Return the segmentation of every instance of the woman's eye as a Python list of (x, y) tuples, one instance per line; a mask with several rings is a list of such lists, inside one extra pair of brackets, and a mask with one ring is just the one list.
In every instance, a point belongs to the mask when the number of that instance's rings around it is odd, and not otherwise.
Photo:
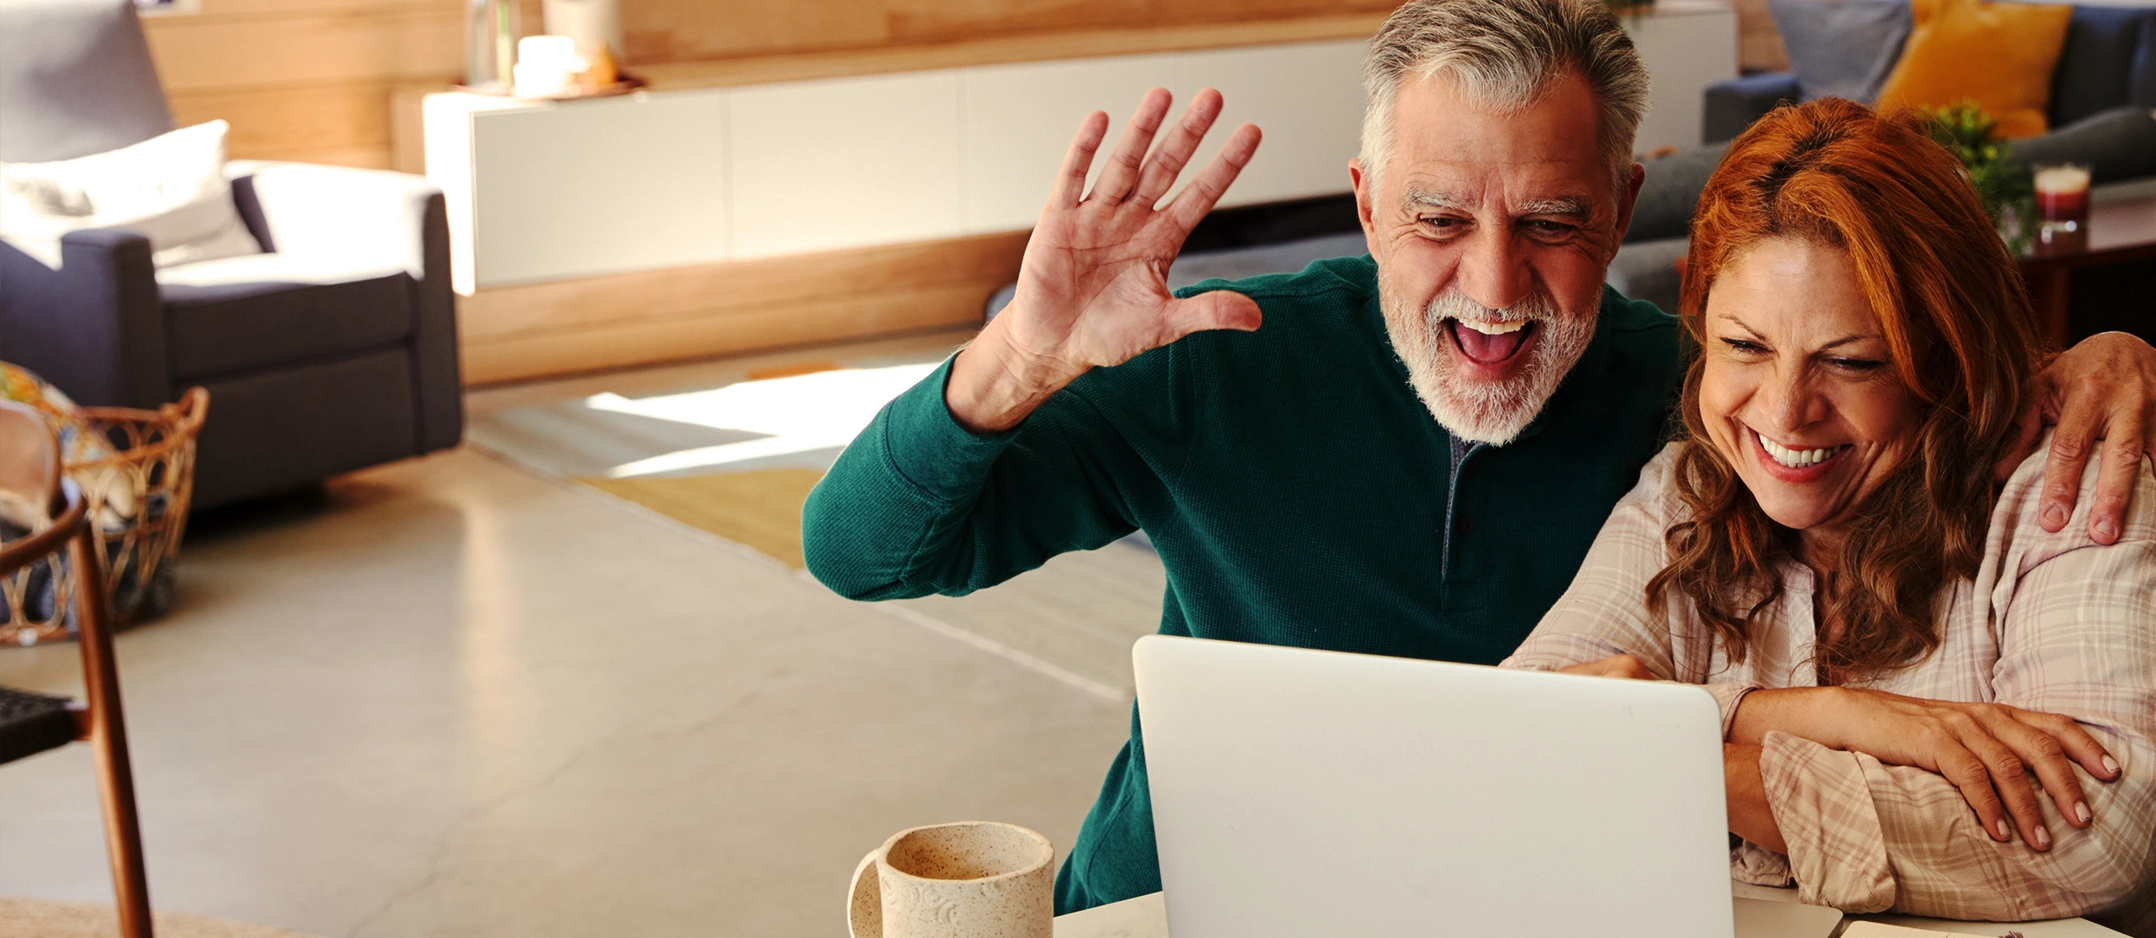
[(1766, 352), (1764, 347), (1756, 343), (1746, 340), (1730, 338), (1721, 339), (1730, 350), (1746, 355), (1759, 354)]
[(1829, 359), (1835, 367), (1854, 372), (1868, 372), (1877, 370), (1885, 365), (1884, 361), (1844, 358)]

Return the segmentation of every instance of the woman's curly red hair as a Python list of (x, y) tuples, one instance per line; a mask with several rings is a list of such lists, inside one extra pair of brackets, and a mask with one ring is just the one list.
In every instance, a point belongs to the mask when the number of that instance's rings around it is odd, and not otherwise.
[[(1823, 684), (1913, 664), (1938, 646), (1937, 607), (1943, 587), (1974, 574), (1982, 558), (1995, 490), (1990, 470), (2012, 440), (2015, 416), (2042, 354), (2022, 279), (1957, 160), (1920, 130), (1913, 115), (1882, 116), (1847, 100), (1824, 99), (1771, 112), (1732, 143), (1695, 209), (1680, 310), (1694, 345), (1705, 347), (1704, 310), (1716, 277), (1737, 255), (1767, 239), (1794, 237), (1846, 250), (1891, 351), (1893, 371), (1925, 409), (1914, 453), (1868, 498), (1841, 551), (1837, 590), (1820, 598), (1823, 623), (1838, 623), (1831, 634), (1822, 628), (1815, 661)], [(1707, 441), (1698, 405), (1703, 362), (1694, 360), (1687, 375), (1675, 483), (1691, 517), (1665, 532), (1670, 561), (1646, 588), (1652, 606), (1674, 593), (1690, 601), (1735, 661), (1742, 661), (1759, 619), (1784, 590), (1776, 566), (1789, 558), (1790, 533), (1767, 518), (1726, 458)]]

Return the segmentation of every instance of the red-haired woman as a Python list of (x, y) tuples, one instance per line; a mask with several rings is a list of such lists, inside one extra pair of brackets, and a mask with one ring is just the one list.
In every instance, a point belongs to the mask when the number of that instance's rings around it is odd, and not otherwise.
[[(2000, 488), (1990, 475), (2042, 356), (2017, 271), (1953, 159), (1908, 122), (1829, 98), (1769, 114), (1734, 143), (1702, 196), (1695, 218), (1681, 313), (1700, 351), (1684, 386), (1684, 434), (1651, 463), (1608, 521), (1574, 583), (1507, 666), (1662, 678), (1708, 685), (1723, 706), (1734, 875), (1753, 883), (1799, 886), (1801, 900), (1840, 908), (2010, 922), (2097, 913), (2138, 934), (2156, 934), (2156, 745), (2156, 480), (2144, 467), (2117, 543), (2098, 546), (2085, 531), (2089, 486), (2070, 524), (2054, 535), (2038, 525), (2042, 457), (2031, 458)], [(2060, 746), (2066, 758), (2031, 762), (2045, 796), (2036, 796), (2004, 738)]]

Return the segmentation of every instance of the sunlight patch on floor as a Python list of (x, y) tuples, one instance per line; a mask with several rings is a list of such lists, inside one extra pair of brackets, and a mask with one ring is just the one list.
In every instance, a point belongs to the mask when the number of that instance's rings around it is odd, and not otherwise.
[(841, 369), (737, 383), (718, 388), (632, 399), (609, 391), (591, 395), (583, 401), (589, 409), (763, 435), (753, 439), (682, 450), (613, 466), (606, 477), (624, 479), (699, 468), (713, 468), (760, 458), (845, 446), (853, 440), (883, 406), (936, 369), (940, 361), (880, 367)]

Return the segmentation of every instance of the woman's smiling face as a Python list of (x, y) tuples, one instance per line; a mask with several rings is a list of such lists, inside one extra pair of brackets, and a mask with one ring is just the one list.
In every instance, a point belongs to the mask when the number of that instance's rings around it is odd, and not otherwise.
[(1810, 239), (1770, 238), (1735, 255), (1722, 267), (1707, 296), (1699, 408), (1710, 443), (1728, 460), (1768, 517), (1787, 528), (1821, 534), (1843, 530), (1863, 503), (1915, 450), (1921, 406), (1898, 376), (1879, 325), (1846, 251)]

